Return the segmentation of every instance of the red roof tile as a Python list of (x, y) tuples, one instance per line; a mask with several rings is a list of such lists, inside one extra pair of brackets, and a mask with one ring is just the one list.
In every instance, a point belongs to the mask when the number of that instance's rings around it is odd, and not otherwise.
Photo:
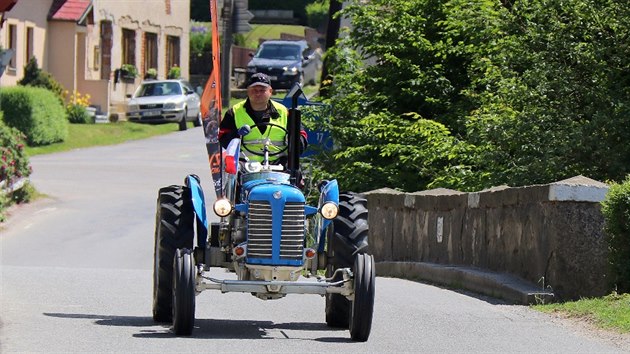
[(50, 20), (71, 21), (76, 21), (80, 20), (83, 15), (90, 5), (93, 0), (54, 0), (49, 11), (48, 17)]

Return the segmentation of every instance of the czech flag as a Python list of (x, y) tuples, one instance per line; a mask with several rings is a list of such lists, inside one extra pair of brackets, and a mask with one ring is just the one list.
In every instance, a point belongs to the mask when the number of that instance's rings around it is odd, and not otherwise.
[(225, 155), (225, 171), (230, 174), (236, 175), (238, 171), (238, 167), (241, 141), (238, 137), (230, 141), (226, 150)]

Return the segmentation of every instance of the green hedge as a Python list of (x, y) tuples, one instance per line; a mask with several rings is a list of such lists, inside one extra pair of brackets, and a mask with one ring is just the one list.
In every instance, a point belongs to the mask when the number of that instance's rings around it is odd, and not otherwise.
[(68, 133), (68, 122), (65, 109), (55, 94), (49, 90), (37, 87), (31, 87), (17, 86), (3, 89), (0, 93), (1, 106), (4, 113), (4, 122), (9, 126), (14, 127), (24, 133), (28, 144), (32, 146), (45, 145), (66, 140)]
[(605, 220), (605, 231), (608, 237), (609, 257), (609, 262), (615, 279), (613, 280), (618, 292), (623, 293), (630, 292), (630, 175), (622, 184), (612, 184), (602, 204), (602, 210)]

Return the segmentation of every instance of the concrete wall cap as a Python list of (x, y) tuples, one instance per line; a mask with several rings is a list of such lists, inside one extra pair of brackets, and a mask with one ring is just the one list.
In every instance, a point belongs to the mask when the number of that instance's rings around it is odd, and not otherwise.
[(591, 186), (603, 188), (608, 188), (608, 185), (599, 181), (580, 175), (570, 178), (566, 179), (552, 183), (552, 185), (561, 185), (582, 186)]
[(436, 189), (420, 191), (412, 193), (410, 194), (413, 195), (430, 195), (434, 196), (447, 195), (457, 195), (466, 194), (466, 193), (454, 190), (443, 188), (436, 188)]
[(362, 195), (381, 194), (403, 194), (405, 193), (389, 188), (382, 188), (378, 189), (362, 193)]
[(552, 184), (549, 188), (549, 194), (548, 199), (551, 201), (565, 201), (588, 202), (601, 202), (605, 197), (608, 191), (608, 187), (601, 187), (578, 185), (572, 185)]
[(508, 185), (499, 185), (501, 186), (496, 186), (485, 189), (479, 192), (488, 192), (501, 191), (503, 190), (513, 188)]
[(556, 182), (550, 184), (548, 197), (550, 201), (567, 201), (590, 202), (601, 202), (605, 197), (610, 187), (606, 184), (581, 175), (579, 175), (574, 177)]

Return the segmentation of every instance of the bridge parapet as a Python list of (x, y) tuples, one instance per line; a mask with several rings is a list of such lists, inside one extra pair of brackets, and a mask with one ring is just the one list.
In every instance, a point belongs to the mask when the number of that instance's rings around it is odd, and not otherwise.
[(607, 245), (603, 229), (604, 219), (599, 206), (609, 189), (606, 184), (581, 176), (549, 184), (520, 187), (501, 186), (478, 192), (468, 193), (445, 189), (438, 189), (405, 194), (386, 188), (365, 193), (370, 211), (370, 250), (380, 262), (422, 262), (449, 265), (470, 266), (513, 275), (544, 287), (551, 287), (557, 298), (566, 300), (606, 295), (611, 292), (607, 262)]

